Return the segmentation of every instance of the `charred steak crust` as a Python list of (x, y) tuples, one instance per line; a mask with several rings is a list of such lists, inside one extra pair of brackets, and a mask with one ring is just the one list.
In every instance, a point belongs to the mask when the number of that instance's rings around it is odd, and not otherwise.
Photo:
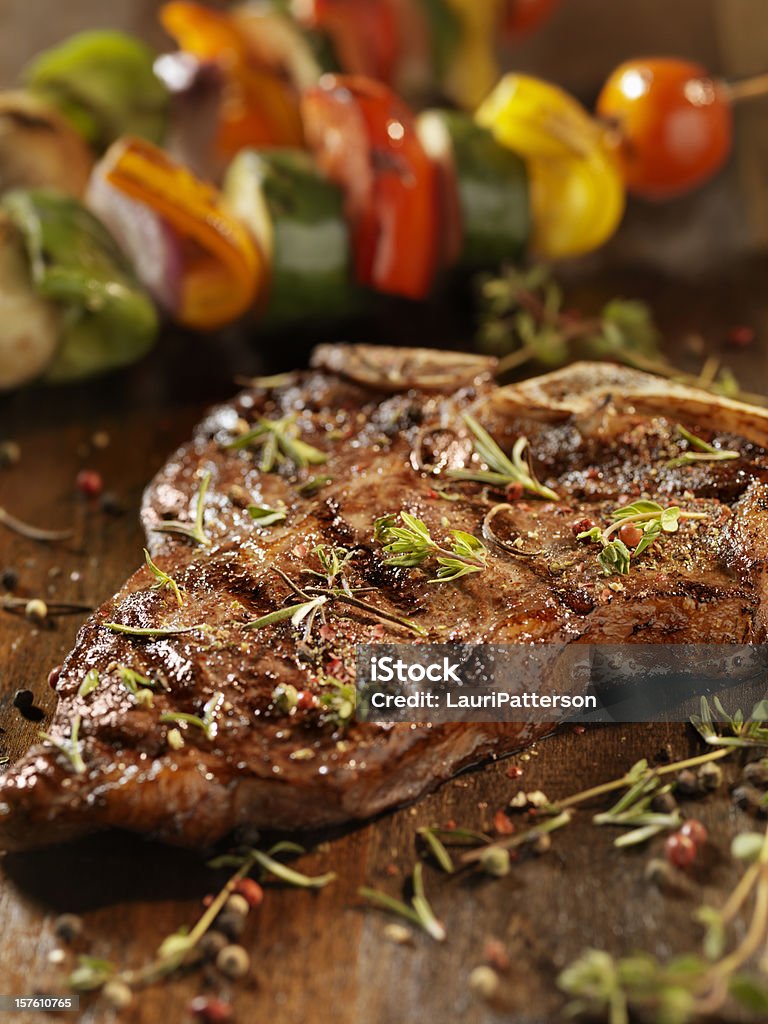
[[(417, 797), (470, 763), (521, 748), (547, 729), (526, 724), (359, 725), (342, 713), (343, 691), (328, 680), (352, 681), (355, 645), (361, 642), (763, 642), (766, 634), (765, 568), (768, 539), (768, 413), (604, 364), (581, 364), (516, 386), (495, 387), (492, 359), (422, 350), (329, 346), (317, 349), (310, 369), (252, 387), (210, 413), (188, 444), (175, 454), (146, 490), (142, 516), (152, 557), (181, 587), (183, 606), (144, 566), (85, 623), (62, 669), (50, 742), (39, 743), (6, 774), (0, 788), (0, 842), (7, 848), (43, 843), (115, 825), (184, 845), (209, 846), (239, 826), (307, 828), (363, 818)], [(523, 495), (493, 520), (496, 538), (525, 538), (529, 553), (519, 554), (488, 539), (488, 568), (455, 582), (429, 586), (425, 570), (388, 567), (372, 535), (377, 516), (407, 510), (422, 518), (437, 537), (459, 528), (481, 538), (486, 514), (505, 497), (491, 486), (448, 480), (446, 471), (478, 464), (462, 414), (469, 410), (508, 452), (517, 437), (529, 437), (537, 475), (560, 494), (558, 503)], [(594, 546), (577, 541), (578, 523), (607, 523), (615, 507), (641, 497), (706, 513), (707, 518), (685, 522), (634, 564), (630, 576), (607, 579), (597, 563)], [(285, 619), (251, 630), (245, 625), (298, 601), (318, 567), (314, 549), (321, 543), (351, 551), (343, 571), (350, 585), (385, 615), (407, 619), (426, 630), (425, 636), (342, 601), (329, 601), (309, 632)], [(266, 472), (264, 447), (231, 447), (258, 424), (286, 419), (298, 439), (323, 453), (324, 462), (299, 467), (280, 449)], [(742, 453), (738, 460), (668, 467), (678, 445), (677, 425)], [(204, 545), (182, 534), (157, 531), (168, 520), (194, 521), (201, 484), (211, 474), (203, 509)], [(137, 699), (125, 677), (125, 666), (152, 684), (152, 698)], [(279, 510), (286, 517), (264, 527), (249, 513), (249, 504)], [(112, 631), (110, 621), (138, 629), (187, 631), (140, 638)], [(80, 765), (72, 755), (71, 730), (78, 720)], [(94, 669), (99, 682), (85, 694), (82, 682)]]

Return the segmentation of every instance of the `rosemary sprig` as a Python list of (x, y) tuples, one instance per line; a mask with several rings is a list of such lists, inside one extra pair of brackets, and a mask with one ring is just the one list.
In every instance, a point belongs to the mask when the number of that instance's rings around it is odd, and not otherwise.
[(475, 452), (489, 469), (485, 471), (465, 470), (449, 470), (446, 475), (457, 480), (471, 481), (493, 485), (503, 488), (518, 484), (527, 492), (552, 501), (558, 501), (559, 497), (556, 492), (542, 484), (535, 476), (530, 459), (530, 445), (527, 438), (521, 437), (516, 440), (512, 450), (511, 456), (507, 456), (490, 434), (486, 431), (478, 421), (468, 413), (463, 413), (463, 419), (473, 436)]
[(291, 886), (307, 889), (321, 889), (336, 880), (337, 876), (335, 872), (330, 872), (317, 876), (309, 876), (293, 869), (275, 858), (278, 853), (294, 853), (301, 854), (307, 852), (300, 845), (288, 842), (280, 842), (266, 852), (250, 848), (241, 856), (226, 854), (209, 862), (209, 867), (217, 868), (237, 865), (238, 861), (242, 863), (250, 862), (252, 866), (258, 864), (263, 872)]
[(318, 475), (312, 477), (298, 487), (298, 493), (303, 497), (312, 497), (325, 487), (333, 483), (333, 477), (326, 475)]
[(446, 937), (445, 928), (435, 915), (426, 897), (423, 882), (423, 867), (421, 863), (417, 863), (413, 870), (412, 879), (413, 894), (409, 905), (379, 890), (368, 887), (359, 887), (358, 895), (380, 908), (401, 917), (420, 928), (438, 942), (444, 941)]
[(79, 698), (85, 698), (99, 687), (100, 683), (100, 677), (97, 668), (92, 668), (87, 673), (80, 685), (78, 692)]
[(68, 740), (60, 740), (43, 731), (39, 732), (39, 737), (55, 746), (68, 760), (75, 774), (85, 774), (86, 767), (82, 757), (81, 744), (79, 733), (81, 722), (81, 716), (77, 715), (71, 720), (70, 735)]
[(690, 432), (681, 425), (677, 425), (677, 431), (695, 451), (688, 450), (666, 463), (666, 468), (674, 468), (704, 462), (728, 461), (741, 458), (741, 453), (737, 451), (717, 448)]
[(261, 452), (259, 467), (263, 473), (273, 472), (279, 464), (288, 459), (298, 470), (311, 465), (322, 465), (328, 460), (326, 454), (300, 439), (296, 422), (296, 414), (276, 420), (259, 419), (256, 427), (227, 445), (227, 450), (237, 451), (246, 448), (259, 448)]
[[(678, 531), (681, 520), (698, 520), (709, 518), (707, 513), (686, 512), (677, 506), (664, 507), (654, 501), (640, 500), (613, 512), (611, 525), (606, 529), (595, 527), (578, 535), (577, 539), (587, 539), (603, 545), (597, 560), (606, 575), (627, 575), (630, 571), (632, 557), (636, 558), (651, 546), (664, 533), (674, 533)], [(642, 537), (632, 553), (621, 540), (612, 538), (623, 526), (630, 523), (643, 524)]]
[(162, 521), (150, 527), (153, 532), (162, 532), (182, 535), (187, 537), (204, 547), (211, 547), (211, 541), (205, 530), (204, 525), (205, 497), (213, 474), (208, 470), (203, 476), (197, 496), (194, 521), (192, 523), (175, 520)]
[(482, 571), (487, 568), (487, 550), (482, 542), (472, 535), (460, 530), (451, 531), (452, 542), (449, 549), (434, 540), (423, 521), (402, 510), (398, 515), (402, 525), (396, 526), (397, 515), (387, 515), (376, 519), (374, 525), (374, 539), (383, 545), (387, 565), (408, 568), (420, 566), (429, 558), (435, 557), (439, 567), (436, 575), (429, 583), (452, 582), (466, 575)]
[(183, 607), (183, 599), (178, 585), (172, 577), (157, 566), (152, 559), (148, 550), (144, 548), (144, 552), (146, 564), (151, 572), (156, 577), (157, 581), (150, 589), (157, 590), (165, 588), (171, 591), (176, 600), (179, 607)]
[(714, 707), (720, 718), (715, 718), (707, 698), (702, 696), (700, 715), (691, 716), (691, 723), (708, 745), (719, 747), (755, 747), (768, 746), (768, 704), (768, 700), (762, 700), (755, 705), (747, 718), (739, 708), (733, 715), (727, 713), (718, 697), (713, 698)]
[(136, 703), (151, 708), (153, 704), (153, 690), (157, 687), (157, 683), (125, 665), (117, 665), (117, 670), (122, 684), (133, 698)]
[(200, 729), (209, 741), (216, 737), (218, 730), (217, 715), (224, 701), (224, 694), (218, 691), (204, 704), (202, 716), (181, 712), (165, 712), (160, 717), (160, 723), (186, 724)]
[(143, 628), (139, 627), (134, 627), (119, 623), (113, 622), (104, 622), (103, 626), (113, 632), (139, 638), (159, 638), (175, 636), (192, 632), (197, 629), (204, 628), (199, 625), (194, 625), (185, 627), (179, 626)]
[(13, 532), (28, 539), (44, 542), (55, 542), (70, 539), (73, 535), (73, 530), (47, 530), (36, 527), (27, 523), (0, 507), (0, 524)]
[(278, 609), (244, 625), (242, 629), (249, 630), (260, 629), (290, 619), (291, 625), (297, 628), (306, 620), (307, 624), (305, 630), (305, 640), (309, 638), (317, 612), (327, 603), (328, 599), (325, 595), (318, 595), (307, 600)]
[(286, 520), (287, 514), (284, 509), (276, 509), (266, 506), (252, 504), (247, 507), (247, 512), (256, 523), (262, 527), (267, 527)]

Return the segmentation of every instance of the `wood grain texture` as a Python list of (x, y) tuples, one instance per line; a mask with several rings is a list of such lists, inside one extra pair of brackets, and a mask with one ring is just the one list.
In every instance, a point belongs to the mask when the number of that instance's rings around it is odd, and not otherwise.
[[(317, 894), (271, 887), (244, 938), (255, 964), (251, 980), (219, 991), (232, 997), (239, 1023), (267, 1020), (272, 1024), (397, 1024), (419, 1021), (539, 1024), (563, 1019), (556, 972), (589, 945), (619, 953), (644, 948), (666, 956), (696, 947), (700, 934), (690, 915), (698, 902), (718, 902), (737, 874), (727, 855), (730, 836), (750, 821), (733, 809), (725, 792), (690, 809), (707, 823), (714, 839), (681, 893), (666, 896), (643, 880), (645, 861), (661, 847), (618, 853), (608, 830), (597, 830), (583, 812), (543, 858), (522, 857), (505, 880), (444, 876), (427, 867), (426, 888), (450, 936), (442, 947), (419, 935), (412, 946), (394, 946), (384, 936), (386, 916), (360, 907), (356, 887), (369, 883), (398, 896), (415, 861), (415, 829), (449, 821), (484, 829), (519, 788), (542, 789), (554, 798), (616, 776), (639, 758), (685, 757), (700, 747), (684, 726), (608, 726), (550, 737), (522, 756), (463, 775), (417, 805), (340, 834), (312, 837), (313, 852), (298, 863), (311, 873), (334, 868), (338, 882)], [(193, 425), (206, 402), (232, 393), (234, 372), (277, 371), (306, 360), (307, 336), (264, 342), (262, 359), (238, 340), (196, 340), (167, 338), (162, 351), (131, 373), (83, 388), (27, 392), (5, 399), (0, 414), (0, 437), (17, 439), (24, 453), (20, 465), (0, 471), (0, 504), (39, 525), (75, 524), (72, 543), (43, 547), (0, 529), (0, 569), (11, 564), (20, 574), (19, 593), (97, 603), (112, 593), (141, 560), (142, 537), (136, 518), (142, 487)], [(85, 915), (89, 951), (128, 966), (143, 963), (164, 936), (197, 918), (201, 897), (218, 883), (201, 858), (113, 832), (65, 847), (5, 856), (0, 862), (0, 993), (62, 992), (63, 969), (48, 964), (54, 918), (64, 910)], [(589, 310), (614, 293), (652, 297), (682, 363), (694, 367), (680, 339), (701, 327), (715, 350), (733, 323), (753, 323), (762, 333), (754, 348), (724, 355), (751, 389), (765, 388), (768, 321), (762, 300), (766, 264), (752, 264), (695, 287), (655, 278), (605, 279), (580, 285), (572, 297)], [(0, 717), (2, 749), (13, 758), (30, 743), (37, 729), (11, 706), (15, 689), (30, 686), (48, 712), (56, 700), (45, 679), (72, 643), (80, 618), (66, 616), (44, 630), (8, 613), (0, 615)], [(137, 1024), (171, 1024), (186, 1021), (185, 1003), (204, 986), (198, 974), (144, 992), (119, 1020)], [(512, 959), (497, 1000), (488, 1005), (470, 993), (467, 980), (489, 937), (505, 941)], [(76, 494), (73, 478), (83, 464), (98, 469), (126, 506), (125, 516), (108, 516)], [(399, 326), (397, 340), (454, 339), (461, 328), (455, 317), (430, 311)], [(88, 999), (78, 1019), (90, 1024), (117, 1019), (102, 1004)], [(89, 440), (97, 429), (109, 432), (108, 448), (92, 451)], [(8, 1018), (20, 1024), (42, 1024), (47, 1015), (21, 1013)], [(507, 775), (511, 764), (523, 769), (519, 779)]]

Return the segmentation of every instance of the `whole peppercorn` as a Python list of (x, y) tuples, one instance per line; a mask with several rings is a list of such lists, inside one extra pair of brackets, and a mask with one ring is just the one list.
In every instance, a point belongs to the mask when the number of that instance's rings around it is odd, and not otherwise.
[(4, 467), (18, 464), (21, 458), (21, 450), (19, 445), (14, 441), (5, 441), (0, 444), (0, 466)]
[(701, 782), (695, 773), (689, 769), (684, 769), (677, 774), (676, 781), (677, 783), (676, 792), (682, 796), (687, 797), (694, 797), (702, 795), (703, 789)]
[(637, 547), (643, 537), (643, 531), (632, 523), (626, 523), (618, 530), (618, 537), (628, 548), (633, 549)]
[(48, 608), (45, 602), (40, 599), (32, 599), (25, 605), (25, 616), (31, 621), (37, 623), (41, 623), (46, 620), (48, 613)]
[(735, 788), (732, 792), (732, 799), (735, 805), (746, 811), (756, 811), (761, 808), (762, 796), (761, 792), (751, 785), (743, 785)]
[(684, 868), (690, 866), (696, 858), (697, 848), (696, 843), (688, 836), (677, 832), (670, 835), (667, 839), (665, 845), (665, 853), (670, 863), (679, 868)]
[(677, 807), (677, 803), (672, 793), (668, 791), (656, 794), (652, 799), (651, 804), (652, 810), (658, 813), (673, 813)]
[(107, 1003), (115, 1009), (119, 1010), (127, 1008), (133, 1002), (133, 994), (129, 986), (120, 980), (112, 979), (105, 984), (102, 990), (103, 996)]
[(197, 996), (191, 1000), (187, 1007), (190, 1015), (207, 1024), (228, 1024), (232, 1019), (232, 1009), (229, 1004), (218, 998), (203, 996)]
[(223, 911), (216, 919), (215, 924), (215, 928), (231, 940), (238, 939), (244, 930), (246, 922), (245, 917), (238, 913), (234, 913), (227, 911)]
[(87, 469), (83, 469), (77, 474), (76, 481), (76, 485), (78, 489), (83, 495), (89, 498), (95, 498), (100, 496), (103, 490), (103, 481), (101, 475), (96, 471)]
[(216, 967), (227, 977), (233, 979), (241, 978), (248, 972), (250, 965), (250, 959), (248, 953), (242, 946), (231, 944), (221, 949), (216, 958)]
[(250, 909), (250, 905), (245, 897), (239, 893), (235, 893), (227, 899), (225, 906), (225, 911), (243, 916), (247, 915)]
[(57, 938), (66, 943), (71, 943), (81, 935), (83, 931), (83, 922), (81, 918), (74, 914), (68, 913), (59, 916), (54, 923), (54, 932)]
[(572, 532), (576, 535), (588, 532), (594, 528), (596, 524), (591, 518), (582, 518), (573, 523), (571, 527)]
[(509, 852), (505, 849), (491, 846), (483, 851), (479, 862), (482, 869), (488, 874), (494, 877), (504, 877), (509, 873), (510, 867), (510, 859)]
[(701, 822), (696, 819), (688, 819), (682, 825), (679, 831), (681, 835), (686, 836), (692, 840), (696, 846), (700, 846), (706, 843), (708, 838), (708, 833), (706, 828)]
[(719, 764), (709, 762), (700, 766), (697, 775), (700, 782), (706, 791), (711, 792), (717, 790), (723, 782), (723, 773)]
[(119, 516), (124, 514), (126, 510), (124, 504), (115, 492), (110, 491), (102, 494), (100, 501), (100, 505), (101, 509), (105, 514), (113, 516)]
[(499, 976), (494, 969), (486, 965), (482, 965), (474, 968), (470, 973), (469, 978), (469, 986), (472, 992), (485, 999), (492, 999), (498, 991), (499, 985)]
[(505, 495), (508, 501), (518, 501), (523, 497), (524, 491), (523, 485), (518, 482), (508, 484), (505, 490)]
[(223, 948), (228, 945), (228, 940), (226, 936), (216, 930), (211, 930), (204, 935), (198, 944), (198, 948), (203, 955), (208, 959), (215, 959)]
[(18, 689), (15, 693), (13, 701), (14, 706), (18, 709), (27, 708), (33, 705), (34, 701), (34, 695), (32, 691), (28, 689)]
[(744, 781), (762, 789), (768, 788), (768, 768), (763, 760), (759, 760), (750, 762), (744, 766), (741, 776)]
[(245, 898), (252, 909), (260, 906), (263, 900), (263, 890), (259, 883), (252, 879), (247, 878), (239, 881), (235, 888), (235, 892), (241, 895)]
[(671, 880), (671, 868), (669, 862), (658, 858), (652, 858), (647, 862), (644, 873), (645, 879), (661, 888), (669, 884)]
[(15, 569), (8, 567), (3, 570), (1, 580), (3, 588), (7, 591), (14, 591), (18, 583), (18, 573)]
[(59, 665), (50, 670), (48, 677), (48, 684), (51, 689), (56, 690), (59, 680), (62, 666)]

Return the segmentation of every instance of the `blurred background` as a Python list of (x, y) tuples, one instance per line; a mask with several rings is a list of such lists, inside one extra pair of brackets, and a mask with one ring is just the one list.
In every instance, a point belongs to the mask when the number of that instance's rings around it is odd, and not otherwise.
[[(568, 89), (590, 106), (607, 75), (617, 64), (632, 57), (671, 55), (698, 60), (715, 74), (734, 79), (768, 71), (768, 19), (764, 0), (562, 0), (550, 19), (530, 35), (503, 49), (503, 67), (540, 75)], [(598, 255), (581, 262), (591, 270), (604, 264), (645, 265), (688, 276), (717, 268), (726, 258), (768, 246), (768, 98), (737, 105), (737, 144), (731, 163), (716, 179), (691, 195), (660, 205), (632, 200), (621, 231)], [(0, 81), (8, 88), (32, 55), (86, 28), (112, 27), (134, 32), (160, 50), (173, 48), (156, 19), (161, 0), (69, 0), (2, 0), (0, 7)]]

